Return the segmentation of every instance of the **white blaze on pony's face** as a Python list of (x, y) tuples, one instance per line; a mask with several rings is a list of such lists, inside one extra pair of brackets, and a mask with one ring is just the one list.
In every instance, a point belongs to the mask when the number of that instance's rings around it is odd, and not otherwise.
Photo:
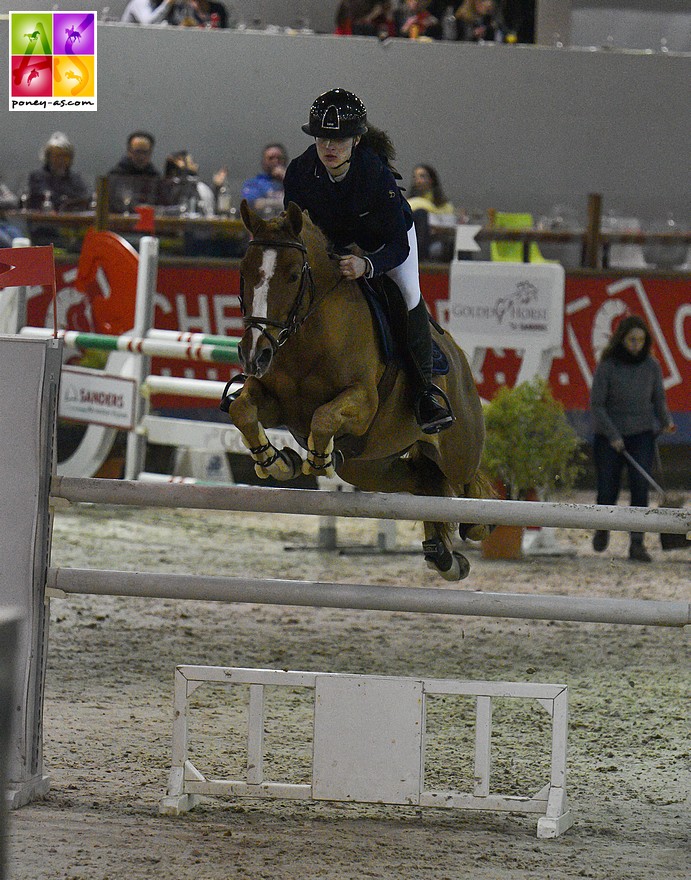
[(246, 374), (259, 377), (266, 373), (272, 358), (272, 347), (266, 334), (261, 331), (269, 318), (269, 296), (270, 286), (275, 273), (278, 257), (278, 250), (270, 247), (260, 251), (257, 247), (250, 249), (252, 253), (244, 258), (249, 265), (243, 265), (243, 303), (246, 321), (257, 321), (247, 328), (240, 344), (239, 351), (240, 360)]
[[(258, 273), (258, 282), (253, 286), (252, 305), (252, 316), (264, 320), (268, 318), (268, 296), (269, 288), (276, 266), (278, 252), (274, 249), (265, 249), (262, 254), (262, 261)], [(251, 349), (253, 353), (261, 332), (258, 328), (251, 328), (252, 338)]]

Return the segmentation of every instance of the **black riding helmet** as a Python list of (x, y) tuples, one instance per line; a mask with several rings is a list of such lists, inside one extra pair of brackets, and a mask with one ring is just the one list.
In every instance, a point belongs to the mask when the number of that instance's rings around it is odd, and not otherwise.
[(310, 109), (309, 118), (309, 123), (301, 126), (303, 132), (314, 137), (331, 138), (347, 138), (365, 134), (367, 130), (367, 112), (364, 104), (355, 94), (339, 88), (327, 91), (316, 98)]

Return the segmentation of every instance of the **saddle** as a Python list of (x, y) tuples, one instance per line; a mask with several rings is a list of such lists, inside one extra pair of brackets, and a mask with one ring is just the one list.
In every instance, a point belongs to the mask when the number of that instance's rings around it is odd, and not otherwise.
[[(404, 299), (396, 283), (385, 274), (374, 279), (358, 278), (358, 283), (372, 314), (382, 358), (386, 367), (377, 387), (380, 408), (387, 399), (393, 389), (399, 369), (402, 369), (405, 352), (401, 341), (407, 338), (408, 310)], [(335, 449), (346, 457), (356, 457), (362, 453), (367, 441), (369, 431), (359, 438), (349, 435), (335, 438)], [(432, 343), (433, 357), (432, 375), (446, 375), (449, 371), (449, 364), (445, 354), (433, 339)], [(430, 322), (442, 336), (445, 332), (430, 315)]]
[[(358, 282), (372, 314), (380, 346), (380, 350), (384, 363), (388, 366), (391, 361), (400, 361), (404, 354), (399, 340), (406, 339), (407, 309), (402, 294), (394, 281), (385, 275), (369, 280), (361, 277)], [(434, 375), (446, 375), (450, 369), (446, 356), (433, 338), (432, 342), (433, 360), (432, 371)], [(440, 335), (444, 335), (445, 330), (429, 315), (430, 322)]]

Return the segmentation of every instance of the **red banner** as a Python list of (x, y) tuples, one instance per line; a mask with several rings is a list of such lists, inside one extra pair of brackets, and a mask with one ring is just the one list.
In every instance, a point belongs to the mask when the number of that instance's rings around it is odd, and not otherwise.
[[(618, 317), (628, 312), (639, 314), (647, 320), (655, 339), (655, 354), (662, 365), (668, 402), (672, 412), (687, 414), (691, 411), (691, 288), (687, 278), (567, 274), (566, 286), (563, 354), (552, 363), (550, 384), (556, 397), (570, 410), (588, 411), (590, 387), (597, 357)], [(242, 322), (238, 306), (239, 274), (236, 268), (165, 266), (159, 267), (155, 314), (155, 327), (235, 336), (242, 334)], [(56, 269), (58, 289), (58, 326), (79, 330), (99, 332), (90, 314), (88, 298), (70, 286), (77, 272), (75, 266), (57, 265)], [(486, 352), (479, 389), (482, 397), (490, 399), (502, 384), (513, 384), (520, 365), (520, 357), (514, 352), (501, 349), (499, 339), (497, 348)], [(172, 375), (226, 380), (231, 370), (227, 366), (155, 359), (154, 372)], [(448, 299), (448, 274), (444, 270), (422, 273), (423, 293), (433, 314), (437, 314), (437, 304)], [(51, 326), (49, 289), (30, 288), (29, 324)]]

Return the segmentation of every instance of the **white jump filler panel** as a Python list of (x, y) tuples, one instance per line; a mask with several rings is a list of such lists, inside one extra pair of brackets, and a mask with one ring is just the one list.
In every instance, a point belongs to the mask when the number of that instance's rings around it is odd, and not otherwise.
[[(569, 828), (573, 821), (566, 796), (566, 765), (568, 714), (568, 697), (566, 685), (501, 682), (477, 682), (424, 678), (409, 678), (204, 666), (177, 666), (175, 676), (175, 717), (173, 731), (173, 758), (167, 793), (160, 803), (161, 813), (177, 815), (193, 808), (200, 795), (242, 797), (323, 800), (539, 813), (537, 837), (554, 838)], [(517, 796), (491, 792), (492, 699), (505, 697), (536, 700), (552, 718), (550, 779), (535, 795)], [(188, 739), (189, 697), (204, 683), (249, 686), (245, 779), (207, 779), (189, 758)], [(264, 729), (264, 688), (280, 686), (313, 689), (312, 783), (295, 784), (265, 779), (263, 763)], [(474, 791), (432, 790), (425, 785), (426, 703), (429, 696), (470, 696), (475, 698)]]

